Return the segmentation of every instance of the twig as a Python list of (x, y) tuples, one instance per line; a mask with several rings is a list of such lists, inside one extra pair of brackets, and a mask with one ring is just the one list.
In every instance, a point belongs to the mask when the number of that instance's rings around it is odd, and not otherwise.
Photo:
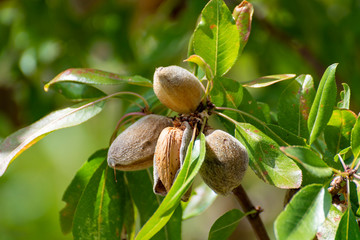
[(250, 223), (257, 237), (257, 239), (262, 240), (270, 240), (270, 239), (263, 223), (259, 215), (262, 210), (258, 207), (257, 208), (253, 205), (245, 191), (245, 190), (240, 184), (238, 187), (233, 190), (233, 193), (236, 197), (244, 212), (254, 211), (255, 209), (256, 213), (248, 215), (247, 216), (248, 220)]

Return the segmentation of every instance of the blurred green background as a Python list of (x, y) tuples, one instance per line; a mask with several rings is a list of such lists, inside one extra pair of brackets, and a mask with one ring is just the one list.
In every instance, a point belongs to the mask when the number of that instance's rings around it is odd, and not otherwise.
[[(0, 0), (0, 140), (20, 128), (30, 124), (52, 111), (73, 104), (54, 92), (45, 93), (42, 85), (67, 68), (88, 67), (127, 75), (136, 74), (151, 78), (155, 67), (174, 64), (187, 66), (181, 61), (186, 58), (188, 42), (206, 0), (111, 0), (107, 1), (95, 0)], [(360, 109), (360, 95), (356, 94), (360, 86), (360, 0), (316, 0), (310, 1), (292, 0), (255, 0), (250, 2), (254, 5), (255, 11), (250, 39), (242, 55), (228, 76), (240, 81), (246, 81), (265, 75), (282, 73), (311, 74), (318, 84), (325, 67), (338, 61), (337, 79), (338, 93), (341, 89), (341, 82), (347, 82), (352, 90), (352, 100), (350, 108), (357, 114)], [(93, 151), (107, 146), (114, 127), (122, 112), (122, 104), (113, 100), (100, 115), (80, 126), (59, 131), (48, 136), (18, 158), (0, 179), (0, 240), (21, 239), (72, 239), (61, 234), (57, 212), (65, 205), (61, 201), (62, 194), (77, 170)], [(284, 191), (264, 184), (248, 171), (244, 184), (255, 204), (262, 206), (265, 210), (262, 216), (271, 233), (273, 220), (281, 210)], [(205, 239), (212, 223), (227, 210), (238, 206), (235, 200), (231, 197), (218, 198), (214, 205), (201, 216), (183, 223), (183, 239)], [(277, 98), (287, 83), (281, 83), (268, 88), (252, 91), (256, 99), (269, 104), (272, 111), (276, 112)], [(240, 237), (254, 238), (245, 219), (233, 235), (233, 239)], [(226, 1), (231, 10), (240, 1)]]

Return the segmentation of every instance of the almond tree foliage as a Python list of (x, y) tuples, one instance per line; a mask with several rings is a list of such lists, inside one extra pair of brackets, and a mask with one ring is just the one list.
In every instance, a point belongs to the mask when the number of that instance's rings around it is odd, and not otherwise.
[[(318, 85), (311, 75), (280, 74), (263, 77), (243, 83), (226, 75), (241, 54), (249, 38), (254, 7), (245, 1), (231, 10), (222, 0), (210, 0), (202, 10), (201, 18), (194, 31), (190, 41), (187, 61), (191, 70), (205, 86), (205, 97), (210, 107), (208, 121), (231, 134), (246, 147), (249, 157), (251, 170), (263, 181), (278, 188), (290, 190), (286, 200), (287, 205), (274, 222), (275, 239), (360, 239), (360, 233), (357, 221), (360, 216), (359, 202), (360, 176), (357, 172), (360, 165), (360, 125), (359, 116), (350, 110), (350, 87), (343, 82), (343, 89), (338, 95), (335, 77), (337, 63), (330, 65), (323, 74)], [(167, 195), (160, 198), (152, 193), (152, 169), (137, 171), (115, 171), (107, 165), (107, 149), (97, 150), (80, 168), (64, 194), (63, 201), (67, 204), (60, 212), (61, 227), (64, 234), (72, 233), (74, 239), (181, 239), (181, 222), (185, 219), (198, 216), (216, 199), (209, 194), (197, 194), (208, 187), (201, 185), (193, 189), (188, 203), (181, 203), (182, 196), (189, 190), (206, 156), (205, 138), (202, 132), (191, 139), (183, 165)], [(152, 113), (168, 116), (177, 115), (159, 102), (152, 89), (152, 80), (138, 75), (125, 76), (96, 69), (72, 68), (62, 72), (44, 86), (45, 91), (53, 90), (78, 103), (70, 107), (53, 112), (34, 123), (13, 133), (0, 143), (0, 175), (4, 174), (10, 163), (26, 149), (53, 131), (78, 125), (92, 118), (102, 111), (107, 102), (118, 99), (131, 101), (121, 122), (127, 124), (134, 121), (134, 113), (141, 115)], [(225, 239), (230, 236), (241, 219), (247, 216), (252, 223), (253, 230), (260, 240), (269, 238), (261, 223), (260, 213), (245, 196), (245, 190), (240, 186), (232, 192), (242, 206), (242, 210), (234, 209), (225, 213), (214, 223), (209, 232), (209, 239)], [(271, 110), (268, 104), (256, 101), (249, 92), (248, 88), (263, 88), (285, 80), (288, 85), (278, 97), (277, 111)], [(139, 93), (126, 91), (106, 93), (98, 88), (103, 85), (124, 85), (128, 84), (147, 88), (146, 92)], [(114, 127), (115, 137), (119, 127)]]

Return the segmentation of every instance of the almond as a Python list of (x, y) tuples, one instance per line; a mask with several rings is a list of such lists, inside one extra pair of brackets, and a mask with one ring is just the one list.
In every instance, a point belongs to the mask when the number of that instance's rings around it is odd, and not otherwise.
[(159, 136), (162, 130), (167, 127), (172, 126), (172, 119), (163, 116), (151, 114), (144, 117), (137, 121), (120, 134), (118, 135), (109, 148), (107, 161), (109, 166), (119, 170), (123, 170), (128, 171), (144, 169), (152, 166), (156, 143)]
[(223, 195), (227, 195), (235, 188), (240, 185), (246, 171), (249, 161), (247, 150), (238, 140), (229, 134), (221, 130), (216, 130), (206, 136), (206, 153), (204, 162), (200, 170), (200, 173), (205, 183), (217, 193)]
[[(154, 193), (161, 195), (166, 195), (170, 189), (175, 179), (183, 164), (187, 149), (187, 147), (191, 139), (192, 132), (190, 126), (186, 121), (181, 127), (168, 127), (163, 130), (160, 135), (158, 139), (155, 151), (154, 158), (154, 168), (153, 166), (154, 174)], [(184, 202), (190, 197), (186, 194), (183, 198)]]
[(191, 73), (185, 69), (177, 66), (170, 66), (166, 67), (160, 67), (155, 70), (153, 85), (154, 91), (160, 102), (170, 109), (179, 113), (188, 113), (195, 112), (201, 101), (204, 91), (203, 87), (199, 80)]

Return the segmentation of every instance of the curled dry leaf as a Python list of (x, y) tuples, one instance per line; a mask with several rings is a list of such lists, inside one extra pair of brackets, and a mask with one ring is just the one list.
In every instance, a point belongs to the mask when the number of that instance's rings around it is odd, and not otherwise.
[(110, 167), (120, 170), (130, 171), (144, 169), (150, 167), (152, 164), (156, 143), (159, 136), (162, 130), (167, 127), (172, 126), (172, 119), (163, 116), (151, 114), (144, 117), (133, 124), (124, 131), (114, 140), (109, 149), (107, 160)]
[(167, 67), (161, 67), (157, 68), (154, 74), (154, 80), (153, 85), (154, 91), (160, 102), (169, 108), (179, 113), (186, 113), (195, 112), (201, 101), (204, 91), (203, 87), (199, 80), (191, 73), (185, 69), (177, 66), (169, 66)]
[(247, 150), (238, 140), (229, 134), (221, 130), (216, 130), (206, 136), (206, 153), (204, 162), (200, 170), (200, 173), (205, 183), (217, 193), (223, 195), (227, 195), (235, 188), (240, 185), (246, 171), (249, 161)]
[[(166, 195), (170, 189), (175, 179), (183, 164), (187, 149), (187, 147), (191, 139), (192, 133), (191, 127), (187, 122), (183, 122), (182, 126), (178, 127), (168, 127), (163, 130), (160, 135), (158, 139), (154, 156), (154, 162), (153, 160), (154, 168), (154, 193), (161, 195)], [(183, 198), (184, 202), (190, 197), (186, 194)]]

